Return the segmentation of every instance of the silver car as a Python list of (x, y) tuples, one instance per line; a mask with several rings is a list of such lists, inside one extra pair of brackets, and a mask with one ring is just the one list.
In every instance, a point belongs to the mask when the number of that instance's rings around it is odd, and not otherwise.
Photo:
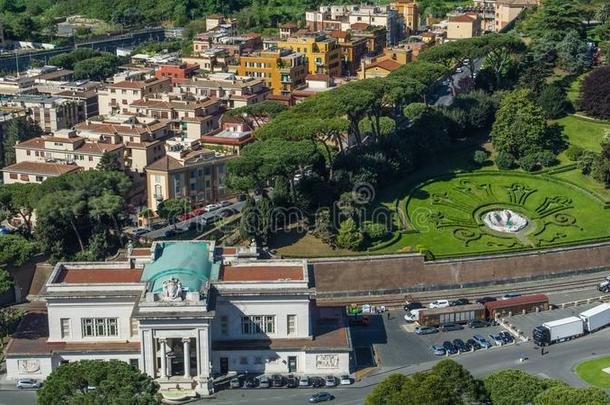
[(258, 377), (259, 381), (258, 388), (269, 388), (270, 386), (270, 382), (268, 377), (263, 375), (263, 376)]
[(25, 379), (19, 379), (16, 384), (17, 389), (36, 389), (40, 388), (41, 384), (40, 381), (33, 379), (23, 378)]

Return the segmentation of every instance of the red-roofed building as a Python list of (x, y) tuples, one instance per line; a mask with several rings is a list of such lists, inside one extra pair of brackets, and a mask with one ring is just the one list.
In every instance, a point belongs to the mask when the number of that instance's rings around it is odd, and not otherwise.
[(183, 63), (181, 64), (176, 64), (172, 65), (168, 64), (159, 66), (155, 72), (155, 76), (159, 79), (165, 79), (170, 78), (172, 85), (176, 86), (175, 85), (193, 77), (199, 68), (199, 64), (191, 64)]
[(481, 19), (476, 13), (468, 13), (459, 15), (448, 18), (447, 23), (447, 40), (454, 40), (470, 38), (481, 35)]
[(172, 82), (170, 78), (161, 79), (154, 77), (149, 79), (143, 80), (124, 81), (112, 84), (98, 91), (99, 111), (100, 115), (123, 114), (129, 113), (129, 105), (134, 101), (160, 94), (166, 93), (172, 91)]
[(391, 59), (388, 59), (366, 65), (363, 64), (359, 73), (359, 78), (362, 79), (380, 77), (385, 77), (402, 66), (403, 65)]
[(533, 312), (546, 310), (548, 309), (549, 299), (545, 294), (536, 294), (532, 295), (525, 295), (509, 299), (488, 302), (484, 304), (487, 313), (487, 317), (493, 319), (497, 317)]

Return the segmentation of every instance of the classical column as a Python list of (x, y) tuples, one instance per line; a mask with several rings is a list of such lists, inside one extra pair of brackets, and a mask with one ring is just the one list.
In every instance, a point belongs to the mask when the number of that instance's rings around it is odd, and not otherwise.
[(162, 378), (166, 378), (167, 376), (167, 367), (166, 363), (167, 359), (166, 346), (166, 339), (164, 338), (160, 338), (159, 340), (161, 351), (161, 360), (160, 377)]
[(190, 372), (190, 338), (187, 337), (182, 339), (183, 344), (184, 364), (184, 376), (185, 378), (189, 378), (191, 377)]

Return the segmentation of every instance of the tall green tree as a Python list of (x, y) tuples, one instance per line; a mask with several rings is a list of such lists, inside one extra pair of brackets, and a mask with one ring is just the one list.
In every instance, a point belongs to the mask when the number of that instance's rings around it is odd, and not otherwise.
[[(5, 235), (0, 237), (0, 266), (4, 266), (6, 265), (14, 267), (19, 267), (31, 260), (34, 255), (38, 250), (38, 248), (35, 243), (24, 238), (18, 235)], [(0, 282), (0, 294), (2, 291), (2, 287), (1, 289), (2, 282)]]
[(610, 403), (610, 397), (601, 389), (591, 387), (585, 388), (572, 387), (565, 385), (557, 385), (542, 392), (535, 397), (532, 404), (537, 405), (602, 405)]
[(27, 233), (31, 235), (32, 229), (32, 218), (37, 200), (37, 185), (33, 183), (15, 183), (0, 186), (0, 217), (7, 219), (18, 217), (22, 220), (25, 226)]
[(520, 370), (512, 369), (508, 369), (489, 374), (483, 379), (485, 388), (487, 391), (491, 400), (494, 405), (511, 405), (532, 403), (535, 397), (549, 388), (558, 385), (563, 384), (555, 380), (541, 379), (528, 374)]
[(118, 171), (122, 170), (122, 165), (120, 161), (121, 157), (115, 153), (104, 152), (101, 157), (97, 167), (98, 170), (107, 171)]
[(345, 249), (356, 250), (361, 247), (364, 237), (354, 219), (350, 217), (341, 223), (337, 235), (336, 240), (337, 246)]
[(4, 156), (3, 157), (3, 161), (4, 167), (15, 163), (15, 152), (14, 147), (17, 143), (31, 139), (40, 136), (43, 132), (39, 125), (30, 118), (28, 117), (20, 117), (13, 119), (7, 124), (4, 135), (2, 148)]
[[(123, 361), (115, 360), (106, 361), (98, 360), (81, 360), (60, 365), (48, 376), (38, 394), (37, 404), (42, 405), (100, 404), (118, 404), (161, 405), (161, 399), (158, 393), (159, 386), (149, 376)], [(92, 386), (96, 389), (88, 390)]]

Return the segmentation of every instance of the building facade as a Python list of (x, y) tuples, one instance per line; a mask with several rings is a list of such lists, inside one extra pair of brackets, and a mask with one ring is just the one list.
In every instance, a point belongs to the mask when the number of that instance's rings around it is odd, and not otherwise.
[(306, 59), (303, 54), (286, 49), (272, 49), (251, 54), (240, 57), (240, 64), (237, 71), (239, 76), (258, 78), (263, 79), (267, 87), (272, 89), (273, 95), (283, 95), (291, 93), (293, 90), (303, 84), (308, 68)]
[(129, 110), (129, 105), (135, 101), (145, 98), (145, 97), (172, 91), (172, 83), (170, 78), (160, 79), (155, 77), (143, 80), (125, 80), (108, 86), (104, 89), (100, 89), (98, 93), (99, 101), (99, 112), (101, 115), (122, 114), (127, 114)]
[(307, 73), (312, 74), (326, 74), (332, 77), (341, 76), (341, 48), (336, 39), (329, 37), (322, 33), (305, 33), (301, 35), (280, 40), (276, 45), (280, 48), (289, 49), (294, 53), (303, 55), (306, 59), (308, 64)]

